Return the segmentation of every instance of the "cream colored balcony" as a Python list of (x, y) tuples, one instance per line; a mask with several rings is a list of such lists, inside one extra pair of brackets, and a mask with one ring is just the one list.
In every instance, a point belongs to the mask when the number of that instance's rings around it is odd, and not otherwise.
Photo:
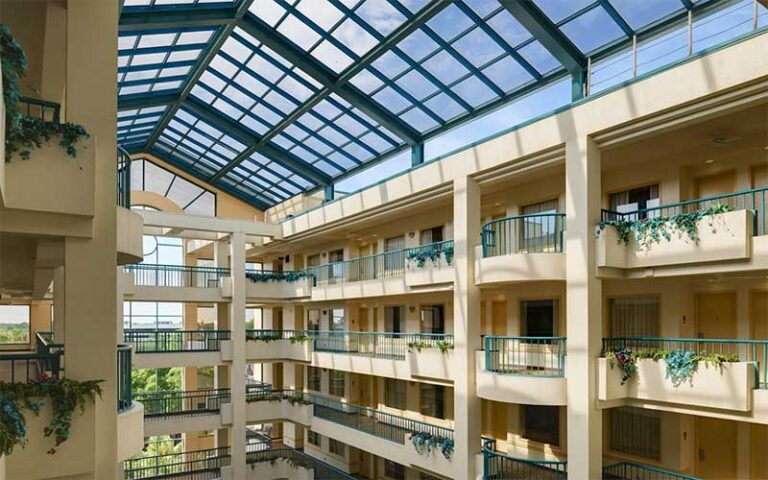
[(762, 188), (626, 212), (602, 211), (602, 220), (596, 231), (598, 274), (603, 277), (626, 278), (736, 272), (768, 269), (768, 239), (766, 227), (766, 200), (768, 188)]
[(758, 340), (690, 339), (625, 337), (604, 339), (604, 356), (598, 359), (598, 399), (609, 407), (625, 404), (654, 404), (657, 408), (692, 414), (768, 424), (768, 385), (766, 363), (768, 356), (768, 341)]
[[(4, 208), (41, 214), (61, 214), (70, 216), (71, 222), (80, 221), (74, 217), (93, 218), (95, 211), (95, 191), (97, 143), (94, 137), (80, 138), (74, 146), (76, 150), (76, 158), (68, 155), (67, 149), (59, 145), (59, 138), (55, 137), (49, 142), (28, 150), (28, 159), (22, 159), (20, 152), (13, 155), (9, 162), (0, 162), (0, 203)], [(22, 98), (18, 107), (24, 111), (26, 116), (44, 120), (51, 123), (61, 123), (59, 105), (51, 102), (28, 98)]]
[(246, 271), (246, 297), (250, 302), (309, 298), (311, 295), (312, 283), (312, 278), (305, 270), (293, 271), (276, 271), (254, 270), (252, 271)]
[(566, 399), (566, 341), (565, 337), (509, 337), (487, 336), (484, 339), (484, 351), (476, 352), (477, 378), (477, 393), (479, 397), (493, 401), (535, 405), (566, 405)]
[(166, 368), (184, 366), (201, 366), (218, 365), (224, 363), (223, 346), (230, 338), (230, 330), (180, 330), (126, 329), (123, 334), (125, 343), (133, 345), (134, 351), (132, 363), (135, 368)]
[(442, 242), (423, 245), (416, 247), (385, 252), (379, 254), (311, 267), (306, 270), (313, 278), (311, 301), (341, 300), (443, 290), (451, 290), (453, 281), (453, 239)]
[(482, 227), (482, 245), (477, 247), (475, 253), (475, 280), (478, 286), (485, 286), (520, 282), (565, 280), (564, 232), (565, 222), (565, 215), (561, 213), (545, 213), (510, 217), (491, 221)]
[(125, 299), (131, 301), (184, 302), (221, 303), (227, 301), (231, 296), (231, 283), (230, 270), (226, 268), (180, 265), (144, 264), (133, 264), (124, 266), (124, 277), (123, 282)]

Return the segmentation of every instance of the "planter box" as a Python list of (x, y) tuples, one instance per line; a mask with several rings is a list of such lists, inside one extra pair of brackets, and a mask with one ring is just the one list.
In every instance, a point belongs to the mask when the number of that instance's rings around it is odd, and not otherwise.
[(92, 138), (80, 141), (77, 146), (78, 154), (77, 159), (67, 156), (66, 151), (58, 145), (58, 140), (54, 138), (49, 144), (32, 150), (29, 161), (16, 156), (5, 166), (5, 183), (3, 187), (4, 208), (50, 213), (66, 214), (89, 217), (94, 217), (95, 189), (95, 168), (97, 148), (95, 140)]
[(651, 244), (647, 250), (642, 248), (635, 239), (634, 233), (631, 234), (629, 244), (625, 245), (620, 239), (616, 228), (609, 226), (603, 230), (597, 229), (597, 266), (622, 269), (645, 268), (681, 264), (741, 260), (749, 259), (751, 255), (751, 243), (754, 225), (753, 212), (745, 210), (740, 210), (706, 217), (698, 221), (699, 243), (692, 241), (685, 233), (674, 231), (670, 240), (663, 239), (658, 243)]
[(453, 380), (453, 376), (451, 372), (451, 368), (453, 361), (453, 349), (449, 350), (443, 354), (438, 347), (422, 349), (420, 352), (415, 350), (408, 352), (407, 359), (409, 364), (411, 377), (423, 377), (444, 380)]
[[(292, 405), (286, 400), (281, 400), (277, 401), (263, 401), (246, 403), (246, 418), (248, 423), (269, 423), (279, 421), (287, 421), (306, 426), (310, 425), (312, 406), (296, 404)], [(222, 425), (232, 425), (232, 403), (225, 403), (221, 405), (220, 413)]]
[(443, 255), (441, 254), (436, 266), (431, 260), (427, 260), (422, 267), (417, 266), (416, 262), (412, 260), (407, 260), (405, 278), (405, 282), (408, 287), (416, 287), (437, 284), (453, 283), (454, 279), (454, 270), (453, 266), (448, 264)]
[(526, 375), (502, 374), (485, 370), (485, 351), (476, 351), (476, 366), (477, 370), (476, 379), (477, 395), (481, 398), (500, 402), (537, 405), (566, 405), (566, 389), (567, 381), (565, 377), (550, 377)]
[(631, 379), (621, 386), (622, 369), (618, 366), (611, 368), (607, 358), (599, 358), (598, 363), (599, 386), (598, 399), (605, 401), (628, 399), (644, 400), (746, 412), (752, 409), (753, 390), (755, 386), (755, 364), (750, 362), (742, 362), (724, 363), (720, 368), (701, 361), (691, 383), (683, 383), (676, 388), (666, 376), (666, 364), (663, 360), (657, 361), (646, 359), (637, 360), (637, 374)]
[(311, 296), (311, 278), (303, 278), (292, 282), (286, 281), (278, 281), (256, 282), (246, 279), (246, 297), (250, 299), (256, 298), (263, 299), (284, 299), (303, 298)]
[[(265, 362), (288, 360), (292, 361), (307, 362), (311, 361), (312, 341), (305, 341), (293, 343), (289, 340), (274, 340), (270, 341), (248, 340), (246, 343), (246, 358), (248, 361)], [(232, 357), (232, 348), (231, 341), (222, 341), (221, 347), (222, 357), (223, 361), (231, 361)]]

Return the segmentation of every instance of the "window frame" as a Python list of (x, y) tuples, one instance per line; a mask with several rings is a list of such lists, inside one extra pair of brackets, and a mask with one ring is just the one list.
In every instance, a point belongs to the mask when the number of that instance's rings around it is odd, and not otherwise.
[[(20, 346), (27, 346), (31, 344), (33, 340), (32, 324), (31, 317), (31, 304), (11, 304), (7, 305), (0, 305), (0, 310), (4, 307), (25, 307), (27, 315), (27, 342), (18, 342), (0, 343), (0, 348)], [(0, 323), (2, 323), (1, 319)]]

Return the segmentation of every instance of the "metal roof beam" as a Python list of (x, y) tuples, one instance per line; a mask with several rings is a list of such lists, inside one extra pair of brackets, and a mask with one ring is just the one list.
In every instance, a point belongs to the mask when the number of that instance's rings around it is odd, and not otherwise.
[(578, 49), (536, 5), (530, 0), (500, 0), (501, 4), (571, 73), (582, 71), (586, 66), (587, 62), (585, 57)]
[[(450, 0), (437, 0), (418, 11), (412, 18), (398, 27), (382, 42), (374, 47), (337, 76), (337, 85), (341, 86), (347, 83), (356, 75), (382, 56), (394, 46), (407, 37), (453, 2)], [(323, 88), (262, 136), (262, 141), (270, 140), (327, 97), (332, 92), (327, 88)]]
[(219, 30), (211, 40), (211, 45), (192, 70), (189, 77), (184, 84), (180, 93), (177, 102), (169, 108), (164, 116), (158, 124), (147, 142), (146, 146), (147, 150), (152, 148), (162, 132), (167, 126), (175, 115), (183, 101), (187, 98), (199, 79), (216, 56), (226, 40), (234, 29), (236, 25), (236, 21), (245, 15), (254, 0), (242, 0), (240, 4), (235, 8), (234, 21), (220, 28)]
[(243, 18), (239, 24), (241, 28), (276, 52), (288, 61), (317, 81), (331, 92), (336, 94), (381, 124), (409, 144), (419, 144), (421, 136), (419, 132), (399, 119), (391, 113), (378, 105), (357, 89), (344, 85), (339, 84), (339, 78), (321, 63), (280, 35), (262, 21), (251, 14)]
[(136, 94), (122, 97), (118, 97), (118, 111), (144, 108), (147, 107), (163, 106), (175, 103), (179, 101), (179, 96), (178, 92), (173, 94)]
[(123, 9), (119, 23), (119, 32), (138, 30), (145, 30), (168, 29), (176, 30), (193, 27), (215, 27), (234, 24), (238, 19), (238, 7), (221, 7), (211, 8), (189, 7), (160, 8), (156, 7), (149, 9), (136, 9), (128, 7)]
[[(244, 159), (256, 152), (261, 153), (290, 170), (320, 185), (324, 185), (332, 181), (332, 177), (310, 164), (302, 160), (293, 154), (273, 144), (263, 144), (260, 137), (242, 127), (240, 123), (220, 113), (215, 109), (194, 98), (188, 98), (182, 104), (182, 108), (189, 110), (192, 114), (209, 123), (214, 127), (250, 146), (235, 159), (242, 157)], [(210, 178), (206, 181), (213, 182), (219, 179), (235, 165), (233, 161)]]

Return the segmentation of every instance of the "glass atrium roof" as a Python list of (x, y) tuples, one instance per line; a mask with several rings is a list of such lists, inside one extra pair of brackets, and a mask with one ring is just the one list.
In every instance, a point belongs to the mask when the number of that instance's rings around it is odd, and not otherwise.
[(183, 0), (124, 0), (120, 23), (118, 67), (119, 112), (117, 141), (131, 152), (150, 152), (196, 177), (263, 209), (308, 190), (324, 186), (409, 148), (418, 153), (424, 142), (447, 130), (569, 75), (574, 79), (574, 99), (580, 98), (587, 64), (632, 48), (633, 38), (650, 38), (688, 21), (689, 12), (704, 11), (729, 2), (722, 0)]

